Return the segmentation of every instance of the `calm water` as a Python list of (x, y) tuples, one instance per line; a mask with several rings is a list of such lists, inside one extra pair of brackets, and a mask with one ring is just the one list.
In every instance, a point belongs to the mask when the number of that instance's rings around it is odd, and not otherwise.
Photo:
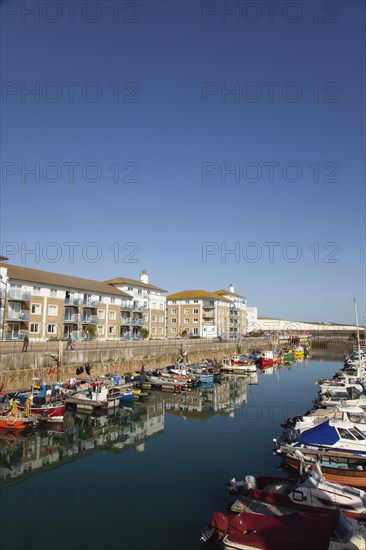
[(283, 419), (309, 410), (316, 393), (315, 380), (331, 375), (341, 367), (341, 360), (329, 360), (324, 356), (277, 369), (264, 375), (260, 372), (250, 382), (244, 377), (229, 377), (212, 388), (180, 397), (155, 393), (146, 404), (135, 405), (132, 410), (120, 409), (117, 414), (107, 418), (68, 414), (63, 432), (36, 431), (34, 435), (15, 441), (0, 439), (1, 464), (0, 469), (0, 547), (5, 548), (35, 550), (87, 549), (98, 550), (102, 547), (136, 550), (194, 550), (200, 548), (199, 539), (201, 530), (216, 509), (225, 511), (225, 506), (233, 500), (227, 493), (227, 481), (234, 476), (241, 480), (244, 475), (279, 474), (280, 459), (272, 453), (272, 438), (280, 433), (280, 423)]

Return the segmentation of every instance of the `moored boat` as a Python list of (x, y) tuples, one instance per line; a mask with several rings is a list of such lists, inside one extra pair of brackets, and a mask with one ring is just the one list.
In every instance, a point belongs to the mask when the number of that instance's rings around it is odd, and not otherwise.
[(222, 540), (224, 550), (309, 550), (309, 548), (316, 548), (316, 550), (363, 550), (365, 543), (365, 527), (354, 520), (346, 518), (339, 510), (325, 510), (312, 514), (303, 512), (287, 513), (273, 516), (269, 504), (265, 513), (259, 513), (243, 512), (237, 515), (226, 515), (220, 512), (214, 512), (209, 528), (201, 536), (201, 541), (205, 542), (215, 534)]

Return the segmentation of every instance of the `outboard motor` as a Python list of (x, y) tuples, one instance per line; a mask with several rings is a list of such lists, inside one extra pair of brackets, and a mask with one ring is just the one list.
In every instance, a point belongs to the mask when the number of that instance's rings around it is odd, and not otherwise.
[(249, 489), (256, 489), (257, 487), (257, 483), (255, 477), (251, 475), (247, 475), (245, 478), (246, 488)]
[(202, 531), (200, 539), (200, 542), (203, 543), (207, 542), (212, 537), (215, 532), (215, 528), (211, 526), (207, 525), (207, 527)]

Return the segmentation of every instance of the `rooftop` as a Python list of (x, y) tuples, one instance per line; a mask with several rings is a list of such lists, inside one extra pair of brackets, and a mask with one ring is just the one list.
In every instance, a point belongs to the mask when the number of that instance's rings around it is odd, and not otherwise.
[(232, 292), (229, 291), (224, 289), (221, 289), (214, 292), (217, 294), (224, 295), (234, 296), (233, 297), (245, 298), (246, 297), (239, 294)]
[(165, 290), (157, 286), (151, 284), (145, 283), (140, 280), (137, 280), (129, 278), (122, 277), (118, 277), (118, 278), (111, 279), (106, 281), (105, 282), (112, 285), (121, 285), (126, 284), (131, 286), (135, 286), (142, 287), (148, 289), (155, 290), (161, 292), (167, 292), (167, 290)]
[(223, 296), (218, 294), (215, 292), (211, 292), (204, 290), (185, 290), (180, 292), (166, 296), (168, 300), (172, 300), (195, 299), (200, 299), (198, 298), (204, 299), (217, 300), (229, 302), (231, 303), (231, 301)]
[(82, 291), (92, 291), (99, 294), (107, 294), (130, 299), (132, 297), (127, 293), (119, 290), (107, 283), (93, 280), (65, 275), (47, 271), (39, 270), (8, 264), (0, 264), (0, 265), (7, 268), (9, 278), (21, 281), (57, 286), (69, 289), (76, 289)]

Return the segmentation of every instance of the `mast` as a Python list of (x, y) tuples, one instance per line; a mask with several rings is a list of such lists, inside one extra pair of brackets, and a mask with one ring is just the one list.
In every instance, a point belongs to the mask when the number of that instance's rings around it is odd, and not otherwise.
[(359, 368), (361, 365), (361, 355), (360, 342), (359, 331), (358, 318), (358, 314), (356, 300), (354, 297), (353, 301), (354, 300), (355, 313), (357, 330), (357, 345), (359, 360)]

